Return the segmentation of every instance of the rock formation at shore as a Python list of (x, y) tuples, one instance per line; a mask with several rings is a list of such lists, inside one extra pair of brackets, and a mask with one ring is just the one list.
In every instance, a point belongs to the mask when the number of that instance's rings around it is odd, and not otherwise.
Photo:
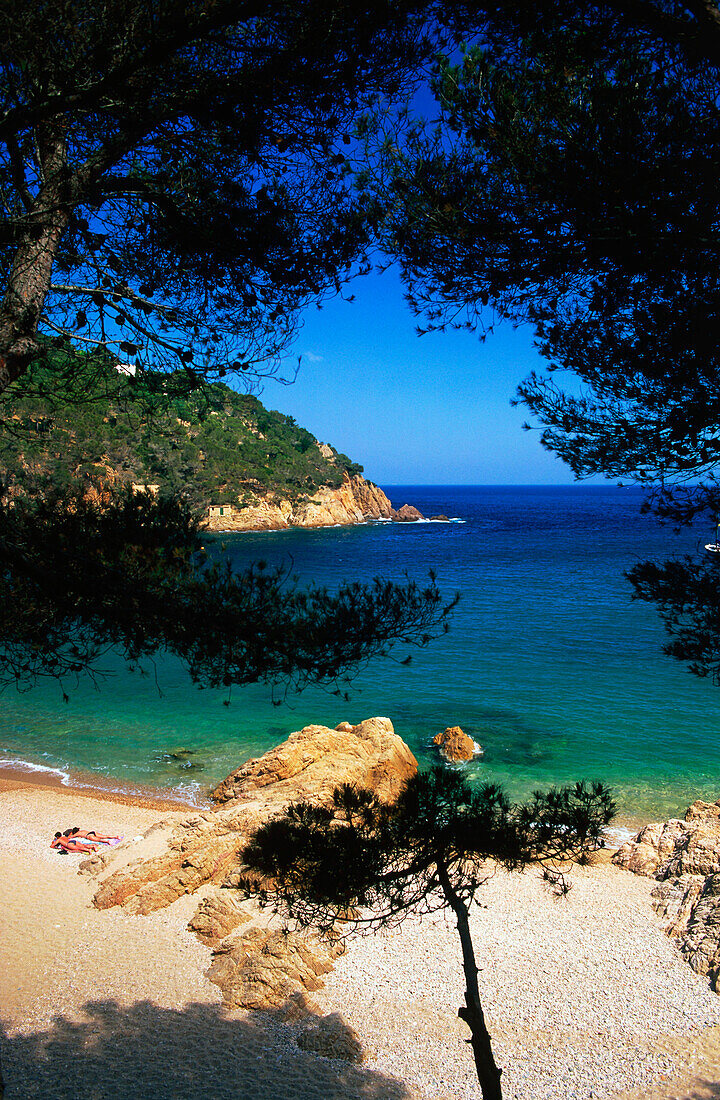
[(433, 739), (433, 744), (438, 748), (441, 755), (448, 761), (453, 763), (466, 762), (472, 759), (475, 754), (479, 755), (482, 751), (468, 735), (459, 727), (447, 727), (443, 732), (437, 734)]
[(645, 826), (635, 838), (622, 846), (614, 856), (615, 863), (635, 873), (655, 878), (660, 883), (652, 892), (654, 909), (666, 923), (666, 933), (677, 941), (680, 950), (694, 970), (709, 977), (712, 988), (720, 994), (720, 802), (709, 803), (698, 800), (689, 807), (683, 820), (675, 819)]
[(407, 504), (396, 510), (382, 490), (358, 474), (351, 476), (345, 473), (340, 488), (322, 487), (307, 499), (294, 503), (273, 493), (259, 495), (243, 506), (226, 506), (222, 509), (211, 508), (206, 522), (208, 530), (220, 532), (274, 530), (292, 527), (315, 527), (356, 524), (381, 519), (403, 522), (416, 521), (424, 517), (417, 509)]
[(281, 935), (271, 919), (234, 890), (241, 872), (241, 851), (253, 831), (268, 818), (282, 811), (290, 802), (306, 799), (330, 805), (334, 788), (345, 781), (373, 789), (382, 801), (392, 801), (417, 769), (417, 761), (386, 718), (370, 718), (353, 727), (344, 721), (336, 729), (315, 725), (303, 728), (260, 758), (249, 761), (219, 784), (213, 794), (217, 808), (185, 814), (173, 813), (149, 829), (140, 842), (101, 852), (81, 864), (80, 871), (100, 877), (93, 904), (102, 909), (119, 906), (139, 916), (166, 907), (182, 895), (202, 890), (201, 901), (188, 927), (213, 948), (214, 960), (207, 975), (221, 987), (226, 1003), (235, 1007), (264, 1007), (284, 1004), (293, 993), (317, 989), (337, 950), (301, 934)]

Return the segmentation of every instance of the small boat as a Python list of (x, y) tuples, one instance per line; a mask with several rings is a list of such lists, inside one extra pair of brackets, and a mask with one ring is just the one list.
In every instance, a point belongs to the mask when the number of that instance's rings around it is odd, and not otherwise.
[(720, 554), (720, 522), (718, 522), (716, 526), (716, 537), (714, 543), (705, 544), (705, 550), (712, 554)]

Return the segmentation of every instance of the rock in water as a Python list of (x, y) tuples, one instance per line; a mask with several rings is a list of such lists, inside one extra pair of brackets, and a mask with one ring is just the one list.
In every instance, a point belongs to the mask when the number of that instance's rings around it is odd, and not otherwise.
[(260, 758), (251, 760), (227, 777), (213, 792), (212, 797), (216, 802), (243, 801), (260, 798), (270, 809), (277, 810), (290, 802), (305, 799), (331, 804), (333, 788), (346, 782), (371, 788), (383, 802), (394, 801), (407, 781), (417, 771), (417, 760), (395, 732), (388, 718), (371, 718), (349, 729), (346, 723), (334, 730), (321, 726), (309, 726), (292, 734), (286, 741)]
[(457, 726), (446, 728), (443, 732), (436, 735), (433, 740), (433, 744), (437, 746), (441, 754), (450, 762), (464, 762), (470, 760), (479, 750), (474, 741)]
[(659, 884), (653, 891), (653, 906), (666, 923), (666, 933), (677, 941), (682, 953), (696, 972), (708, 975), (712, 988), (720, 993), (720, 802), (708, 803), (697, 800), (689, 807), (684, 820), (675, 819), (645, 826), (635, 839), (624, 844), (613, 857), (615, 863), (630, 870), (659, 880)]
[(413, 506), (405, 504), (394, 512), (393, 519), (397, 522), (415, 522), (424, 518), (421, 512)]

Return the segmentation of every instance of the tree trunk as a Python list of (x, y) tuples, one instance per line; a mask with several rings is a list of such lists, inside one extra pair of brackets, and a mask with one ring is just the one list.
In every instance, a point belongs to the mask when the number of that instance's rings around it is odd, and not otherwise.
[(478, 1079), (484, 1100), (503, 1100), (500, 1081), (502, 1070), (497, 1067), (492, 1053), (491, 1042), (480, 1000), (477, 976), (478, 972), (469, 924), (467, 907), (453, 888), (445, 864), (437, 862), (438, 876), (444, 896), (456, 916), (458, 933), (461, 941), (466, 988), (465, 995), (466, 1004), (459, 1009), (458, 1016), (470, 1027), (472, 1046)]
[(69, 178), (66, 171), (64, 134), (38, 134), (44, 181), (27, 216), (27, 227), (18, 245), (4, 298), (0, 306), (0, 393), (24, 373), (37, 349), (37, 329), (51, 281), (53, 265), (62, 236), (68, 224), (71, 210)]

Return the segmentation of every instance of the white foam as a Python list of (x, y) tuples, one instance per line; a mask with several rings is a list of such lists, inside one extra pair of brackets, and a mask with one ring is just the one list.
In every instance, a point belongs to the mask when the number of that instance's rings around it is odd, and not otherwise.
[(70, 785), (70, 774), (60, 769), (34, 763), (16, 758), (0, 758), (0, 767), (16, 768), (23, 771), (40, 772), (58, 776), (62, 784), (67, 786)]
[(187, 801), (196, 806), (201, 807), (207, 804), (207, 795), (201, 797), (206, 790), (198, 781), (193, 781), (185, 784), (178, 784), (169, 789), (168, 792), (176, 796), (183, 801)]
[(630, 840), (634, 840), (639, 830), (617, 825), (619, 826), (610, 826), (605, 829), (604, 834), (613, 845), (620, 846)]

